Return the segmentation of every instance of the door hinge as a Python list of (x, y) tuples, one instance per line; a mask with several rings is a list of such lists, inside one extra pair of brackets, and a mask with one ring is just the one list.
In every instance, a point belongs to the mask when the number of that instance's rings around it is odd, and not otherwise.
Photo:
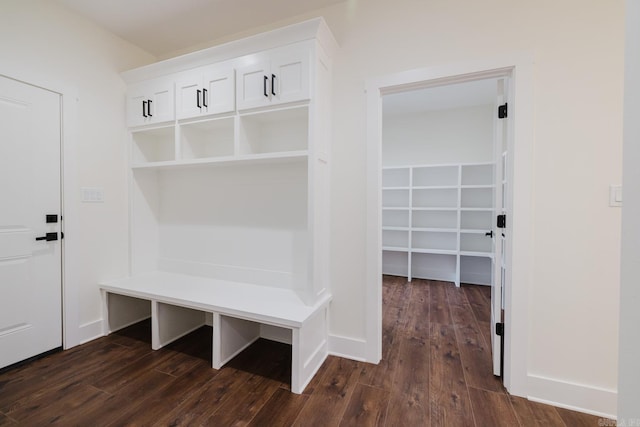
[(506, 216), (505, 214), (501, 214), (497, 216), (497, 227), (500, 228), (505, 228), (506, 226)]
[(496, 323), (495, 326), (495, 331), (496, 335), (501, 336), (503, 335), (504, 331), (504, 323)]
[(501, 119), (508, 117), (508, 105), (506, 102), (505, 104), (498, 106), (498, 118)]

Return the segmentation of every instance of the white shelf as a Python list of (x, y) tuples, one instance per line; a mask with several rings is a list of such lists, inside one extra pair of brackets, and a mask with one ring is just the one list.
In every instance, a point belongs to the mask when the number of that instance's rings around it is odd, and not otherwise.
[(454, 186), (448, 185), (445, 185), (441, 186), (415, 186), (411, 187), (412, 189), (417, 190), (432, 190), (449, 189), (453, 189), (455, 190), (459, 187), (456, 185), (452, 185)]
[(465, 189), (491, 189), (495, 188), (495, 185), (461, 185), (460, 188)]
[(412, 207), (411, 210), (416, 211), (446, 211), (457, 212), (459, 208), (453, 207), (449, 207), (437, 206), (435, 207)]
[(410, 248), (406, 247), (397, 247), (387, 246), (383, 246), (382, 249), (383, 251), (402, 252), (408, 252)]
[(458, 232), (458, 228), (435, 228), (415, 227), (415, 226), (411, 228), (412, 231), (423, 232), (433, 232), (450, 233), (454, 233)]
[(460, 210), (462, 212), (466, 211), (471, 212), (493, 212), (494, 209), (489, 207), (490, 208), (483, 208), (465, 207), (461, 207)]
[(452, 255), (457, 255), (459, 251), (455, 250), (435, 249), (428, 249), (412, 248), (411, 252), (425, 254), (431, 254)]
[(474, 229), (460, 228), (460, 233), (479, 234), (483, 234), (483, 235), (488, 232), (488, 229)]
[(188, 168), (196, 166), (204, 166), (247, 165), (265, 163), (278, 163), (296, 161), (306, 161), (308, 157), (308, 151), (296, 151), (280, 153), (275, 153), (255, 154), (234, 156), (218, 157), (196, 159), (141, 163), (132, 165), (132, 169), (165, 169)]
[(409, 227), (405, 227), (387, 226), (383, 226), (382, 229), (384, 231), (409, 231), (410, 229)]
[[(491, 277), (485, 261), (472, 261), (476, 258), (491, 259), (492, 241), (486, 234), (493, 226), (494, 165), (490, 163), (472, 164), (428, 165), (383, 168), (383, 251), (383, 273), (421, 278), (454, 281), (458, 286), (461, 280), (467, 283), (487, 284)], [(407, 253), (401, 258), (399, 253)]]
[(462, 256), (481, 257), (486, 258), (493, 259), (493, 255), (492, 253), (484, 252), (462, 251), (458, 253)]

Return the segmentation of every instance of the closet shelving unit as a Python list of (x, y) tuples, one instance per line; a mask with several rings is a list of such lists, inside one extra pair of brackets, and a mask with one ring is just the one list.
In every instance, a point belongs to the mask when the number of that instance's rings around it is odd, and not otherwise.
[(470, 163), (464, 164), (397, 166), (383, 168), (382, 206), (383, 273), (414, 278), (421, 278), (454, 282), (458, 286), (462, 283), (490, 285), (491, 281), (492, 245), (491, 237), (486, 235), (492, 228), (494, 188), (493, 178), (494, 168), (493, 163)]

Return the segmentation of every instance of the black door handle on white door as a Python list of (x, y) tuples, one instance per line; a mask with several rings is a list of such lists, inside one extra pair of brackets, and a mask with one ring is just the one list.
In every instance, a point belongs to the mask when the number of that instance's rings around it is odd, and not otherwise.
[(201, 90), (198, 89), (197, 92), (197, 97), (196, 95), (197, 101), (197, 107), (200, 108), (202, 107), (200, 101)]
[(148, 117), (146, 113), (146, 109), (147, 101), (142, 101), (142, 109), (143, 117)]
[(263, 93), (265, 97), (267, 97), (269, 96), (267, 92), (267, 86), (268, 78), (265, 74), (263, 82)]
[(56, 232), (49, 232), (44, 236), (36, 237), (35, 240), (38, 241), (43, 241), (41, 240), (50, 241), (57, 241), (58, 239), (58, 233)]
[(202, 88), (202, 103), (203, 107), (207, 108), (208, 107), (207, 102), (207, 89)]
[(147, 103), (147, 111), (148, 117), (153, 117), (153, 115), (151, 113), (151, 106), (152, 100), (148, 100)]
[(276, 77), (275, 74), (272, 74), (271, 81), (271, 92), (274, 97), (276, 95), (275, 90), (275, 81)]

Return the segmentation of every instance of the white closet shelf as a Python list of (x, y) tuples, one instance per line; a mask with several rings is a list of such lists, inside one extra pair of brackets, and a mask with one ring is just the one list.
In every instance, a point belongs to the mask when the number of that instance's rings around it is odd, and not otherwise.
[(441, 186), (413, 186), (412, 189), (417, 190), (428, 190), (447, 189), (456, 189), (459, 187), (456, 185), (443, 185)]
[(461, 185), (460, 187), (463, 189), (492, 189), (496, 187), (493, 185)]
[(489, 258), (493, 259), (493, 254), (489, 252), (466, 251), (460, 251), (460, 255), (463, 256), (467, 256), (480, 257)]
[(167, 161), (143, 163), (132, 165), (132, 169), (167, 169), (188, 168), (196, 166), (228, 166), (241, 164), (246, 165), (265, 163), (285, 163), (299, 161), (306, 161), (308, 157), (308, 150), (272, 153), (251, 154), (232, 156), (217, 157)]
[(382, 192), (383, 218), (383, 248), (387, 252), (383, 256), (383, 273), (405, 275), (410, 279), (414, 277), (453, 281), (458, 286), (462, 280), (466, 283), (490, 284), (491, 263), (487, 260), (492, 259), (490, 238), (484, 235), (492, 229), (494, 181), (494, 163), (469, 163), (464, 164), (395, 166), (382, 168), (383, 189), (392, 191)]
[(327, 293), (313, 306), (306, 305), (293, 290), (186, 275), (162, 272), (154, 272), (102, 283), (99, 286), (105, 291), (127, 296), (158, 301), (188, 308), (221, 314), (262, 323), (295, 328), (301, 327), (306, 320), (331, 300), (331, 295)]
[(461, 207), (460, 210), (462, 211), (466, 211), (485, 212), (492, 212), (495, 210), (492, 208), (481, 208), (465, 207)]
[(435, 249), (434, 249), (412, 248), (411, 252), (417, 253), (430, 254), (451, 255), (457, 255), (459, 251), (455, 250)]
[(412, 227), (411, 229), (412, 231), (431, 232), (455, 233), (457, 233), (459, 229), (455, 228), (449, 228), (419, 227)]
[(408, 248), (406, 247), (401, 247), (387, 246), (383, 246), (382, 249), (383, 251), (402, 252), (408, 252)]
[(454, 212), (458, 210), (457, 207), (412, 207), (411, 209), (415, 211), (452, 211)]

